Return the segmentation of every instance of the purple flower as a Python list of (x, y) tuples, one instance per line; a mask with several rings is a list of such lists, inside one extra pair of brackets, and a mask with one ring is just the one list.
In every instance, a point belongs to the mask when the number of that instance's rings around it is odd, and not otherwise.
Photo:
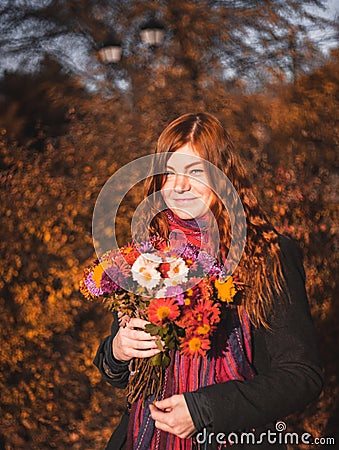
[(199, 248), (189, 243), (182, 243), (177, 250), (178, 255), (182, 257), (185, 260), (189, 259), (196, 262), (197, 256), (199, 254), (200, 250)]
[(212, 276), (216, 275), (220, 277), (226, 276), (226, 271), (225, 266), (221, 263), (218, 262), (214, 257), (209, 254), (205, 252), (200, 252), (198, 256), (197, 261), (198, 265), (202, 268), (204, 274), (207, 275)]
[(177, 285), (178, 286), (168, 286), (165, 291), (166, 297), (176, 297), (179, 305), (183, 305), (184, 303), (184, 295), (183, 290), (181, 286)]
[(112, 294), (113, 293), (119, 289), (119, 285), (108, 275), (106, 271), (103, 274), (101, 281), (101, 287), (104, 293), (108, 294)]
[(139, 252), (142, 253), (149, 253), (155, 251), (155, 249), (151, 242), (149, 241), (145, 241), (145, 242), (138, 243), (136, 247)]
[(220, 272), (221, 273), (217, 274), (219, 277), (219, 279), (225, 279), (227, 275), (228, 269), (223, 265), (221, 265)]
[(93, 272), (89, 273), (84, 282), (86, 286), (92, 295), (97, 296), (99, 296), (103, 294), (104, 293), (100, 286), (98, 288), (93, 278)]
[(215, 265), (216, 261), (212, 256), (205, 252), (200, 252), (198, 256), (197, 261), (202, 268), (204, 272), (204, 273), (209, 274), (211, 269)]
[[(117, 290), (119, 287), (124, 286), (125, 281), (127, 277), (126, 274), (121, 271), (119, 267), (115, 266), (111, 266), (105, 270), (101, 283), (101, 284), (104, 289), (103, 285), (104, 279), (108, 289), (113, 288), (113, 290)], [(112, 283), (114, 283), (115, 287), (114, 288)]]

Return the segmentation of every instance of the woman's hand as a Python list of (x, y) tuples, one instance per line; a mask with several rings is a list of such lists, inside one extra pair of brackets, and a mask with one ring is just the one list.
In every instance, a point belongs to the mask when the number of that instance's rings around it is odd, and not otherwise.
[(196, 431), (183, 394), (179, 395), (175, 395), (163, 400), (157, 401), (152, 405), (150, 405), (150, 410), (152, 418), (154, 419), (156, 428), (173, 434), (181, 438), (187, 438), (192, 436)]
[(144, 320), (136, 318), (129, 318), (126, 321), (126, 316), (121, 319), (121, 325), (118, 332), (114, 338), (112, 344), (113, 356), (120, 361), (128, 361), (134, 357), (141, 358), (146, 358), (154, 356), (160, 352), (156, 344), (157, 337), (149, 334), (142, 330), (148, 322)]

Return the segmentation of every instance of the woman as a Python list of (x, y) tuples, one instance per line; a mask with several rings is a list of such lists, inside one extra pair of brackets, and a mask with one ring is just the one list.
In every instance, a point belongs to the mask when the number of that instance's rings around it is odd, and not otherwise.
[[(171, 365), (167, 368), (161, 399), (153, 404), (137, 402), (124, 415), (120, 425), (112, 436), (107, 449), (166, 449), (223, 448), (225, 440), (219, 433), (226, 434), (251, 430), (262, 438), (261, 448), (285, 448), (283, 443), (268, 444), (266, 435), (260, 434), (270, 429), (275, 431), (274, 422), (304, 407), (319, 395), (322, 385), (322, 374), (318, 359), (314, 332), (305, 291), (305, 276), (299, 252), (291, 240), (277, 233), (260, 209), (242, 164), (225, 130), (216, 118), (206, 113), (183, 115), (170, 124), (159, 137), (156, 152), (159, 156), (156, 173), (146, 181), (146, 191), (149, 207), (149, 232), (168, 238), (171, 232), (179, 229), (190, 243), (200, 246), (207, 245), (212, 253), (218, 249), (218, 258), (225, 260), (235, 232), (230, 225), (230, 217), (233, 213), (232, 199), (214, 167), (221, 170), (231, 182), (240, 197), (246, 217), (247, 238), (243, 253), (239, 242), (239, 263), (234, 272), (245, 285), (241, 303), (229, 311), (225, 320), (221, 321), (213, 347), (207, 358), (198, 357), (193, 360), (178, 354), (174, 355)], [(116, 317), (112, 326), (112, 334), (101, 343), (94, 361), (106, 380), (116, 387), (126, 387), (129, 375), (129, 361), (133, 358), (148, 358), (159, 352), (154, 338), (142, 330), (147, 322), (136, 318), (125, 321), (122, 327)], [(210, 210), (219, 230), (213, 229)], [(221, 242), (213, 242), (216, 230)], [(223, 205), (222, 196), (226, 196), (227, 210)], [(246, 447), (246, 443), (242, 446), (232, 445), (233, 449)], [(234, 433), (233, 442), (237, 443)]]

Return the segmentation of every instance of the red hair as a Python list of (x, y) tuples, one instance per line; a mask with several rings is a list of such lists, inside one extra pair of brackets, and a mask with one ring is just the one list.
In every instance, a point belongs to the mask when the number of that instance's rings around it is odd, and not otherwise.
[[(161, 212), (165, 207), (162, 197), (159, 193), (166, 175), (166, 163), (171, 153), (188, 144), (204, 159), (223, 172), (233, 185), (242, 203), (246, 217), (247, 233), (246, 244), (236, 272), (247, 287), (243, 300), (243, 304), (252, 322), (256, 326), (262, 325), (268, 327), (268, 319), (273, 307), (274, 293), (284, 291), (285, 283), (281, 268), (280, 255), (279, 236), (262, 211), (254, 194), (245, 168), (234, 148), (231, 138), (218, 120), (213, 115), (206, 113), (184, 115), (171, 122), (160, 135), (157, 143), (156, 152), (160, 157), (156, 159), (150, 173), (155, 174), (145, 180), (145, 191), (147, 197), (149, 220), (151, 234), (159, 234), (164, 237), (168, 238), (168, 225), (166, 215)], [(232, 239), (229, 215), (222, 203), (216, 196), (211, 208), (218, 226), (220, 238), (220, 248), (227, 254)], [(220, 187), (221, 179), (210, 172), (209, 175), (213, 190), (218, 193), (225, 191), (225, 185)], [(232, 213), (234, 209), (232, 203), (232, 196), (227, 195), (228, 210)]]

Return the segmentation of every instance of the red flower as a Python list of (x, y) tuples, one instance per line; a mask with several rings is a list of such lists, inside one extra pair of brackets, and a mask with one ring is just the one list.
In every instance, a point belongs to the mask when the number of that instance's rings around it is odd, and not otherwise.
[(163, 278), (168, 278), (168, 272), (170, 269), (170, 264), (168, 263), (161, 263), (159, 267), (159, 270)]
[(198, 355), (205, 356), (207, 351), (210, 349), (210, 340), (200, 336), (190, 335), (181, 340), (181, 349), (182, 353), (186, 356), (193, 357)]
[(140, 254), (140, 252), (132, 245), (127, 245), (120, 250), (126, 262), (131, 266), (132, 266)]
[(209, 336), (214, 330), (216, 325), (220, 320), (220, 312), (219, 305), (214, 303), (210, 300), (200, 299), (194, 307), (195, 308), (186, 307), (183, 312), (182, 317), (176, 321), (178, 325), (187, 330), (186, 332), (199, 336)]
[(211, 300), (201, 299), (194, 308), (193, 313), (195, 319), (200, 325), (203, 323), (208, 323), (212, 326), (216, 324), (220, 321), (220, 312), (219, 305), (212, 302)]
[(158, 298), (160, 299), (155, 299), (151, 301), (147, 311), (149, 320), (153, 323), (157, 325), (161, 325), (167, 320), (175, 320), (179, 316), (180, 312), (176, 299), (172, 298)]

